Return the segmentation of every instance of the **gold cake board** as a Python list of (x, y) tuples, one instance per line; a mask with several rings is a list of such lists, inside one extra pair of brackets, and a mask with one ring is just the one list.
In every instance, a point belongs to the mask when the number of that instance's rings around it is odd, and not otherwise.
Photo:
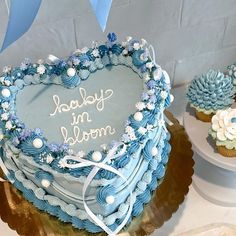
[[(178, 210), (180, 204), (184, 201), (185, 196), (188, 192), (192, 179), (194, 162), (192, 158), (193, 154), (191, 147), (191, 144), (184, 129), (170, 112), (165, 112), (167, 116), (174, 125), (167, 127), (171, 134), (171, 138), (170, 143), (172, 147), (166, 172), (165, 178), (157, 190), (156, 190), (150, 203), (145, 206), (144, 211), (142, 215), (132, 220), (132, 223), (119, 234), (123, 236), (140, 236), (149, 235), (155, 230), (161, 227), (165, 221), (171, 218), (172, 214)], [(25, 200), (21, 193), (8, 182), (0, 183), (0, 216), (2, 220), (8, 224), (11, 229), (16, 230), (19, 235), (26, 236), (75, 236), (98, 235), (107, 235), (104, 233), (93, 234), (82, 230), (78, 230), (68, 223), (63, 223), (56, 218), (35, 208), (32, 204)]]

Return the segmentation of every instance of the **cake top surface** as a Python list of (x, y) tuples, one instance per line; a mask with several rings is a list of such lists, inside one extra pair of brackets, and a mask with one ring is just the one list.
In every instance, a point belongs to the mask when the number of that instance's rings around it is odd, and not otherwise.
[[(129, 37), (122, 43), (116, 43), (116, 37), (113, 33), (108, 35), (108, 41), (104, 44), (99, 45), (95, 42), (91, 48), (84, 48), (75, 52), (69, 57), (65, 59), (60, 59), (50, 55), (46, 63), (40, 60), (35, 64), (26, 59), (19, 67), (12, 68), (6, 67), (0, 79), (1, 87), (0, 100), (1, 108), (2, 133), (1, 138), (25, 155), (32, 156), (37, 163), (49, 165), (56, 170), (65, 171), (65, 162), (59, 161), (66, 155), (73, 155), (99, 161), (116, 145), (121, 149), (125, 147), (127, 153), (132, 154), (142, 143), (157, 125), (164, 125), (163, 111), (170, 103), (172, 99), (170, 93), (170, 82), (167, 73), (160, 68), (152, 58), (151, 51), (145, 40), (138, 41)], [(73, 144), (81, 140), (77, 127), (72, 136), (67, 133), (68, 126), (62, 126), (70, 119), (69, 126), (78, 127), (79, 123), (83, 123), (80, 128), (91, 130), (92, 121), (99, 126), (99, 130), (89, 132), (83, 137), (84, 141), (73, 150)], [(106, 137), (100, 142), (89, 143), (87, 139), (96, 140), (99, 135)], [(49, 129), (46, 132), (34, 124), (38, 123)], [(54, 135), (63, 137), (62, 142), (58, 143), (57, 138), (52, 139)], [(107, 145), (100, 148), (101, 143)], [(57, 131), (54, 133), (49, 130), (53, 129)], [(109, 142), (114, 139), (113, 135), (117, 141)], [(45, 122), (49, 123), (44, 126)], [(105, 133), (110, 135), (102, 135)]]

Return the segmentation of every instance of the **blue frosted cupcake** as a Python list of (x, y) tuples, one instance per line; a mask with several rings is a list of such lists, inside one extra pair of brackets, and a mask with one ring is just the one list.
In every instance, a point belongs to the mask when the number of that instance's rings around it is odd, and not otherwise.
[(198, 77), (194, 78), (189, 87), (187, 93), (187, 98), (189, 102), (191, 107), (195, 109), (196, 117), (200, 120), (206, 122), (210, 122), (212, 117), (218, 110), (222, 110), (231, 107), (234, 101), (234, 96), (235, 90), (232, 81), (231, 77), (225, 77), (223, 73), (218, 71), (210, 70), (208, 72)]

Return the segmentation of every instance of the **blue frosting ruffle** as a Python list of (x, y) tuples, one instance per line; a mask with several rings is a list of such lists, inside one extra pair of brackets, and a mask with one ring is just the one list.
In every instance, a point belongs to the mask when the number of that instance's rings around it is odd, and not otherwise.
[(143, 203), (139, 200), (137, 199), (133, 206), (132, 213), (133, 216), (135, 217), (139, 215), (143, 212)]
[[(21, 149), (25, 154), (29, 155), (36, 156), (41, 153), (45, 151), (46, 147), (46, 146), (43, 139), (40, 137), (36, 135), (32, 135), (29, 137), (24, 141), (22, 141), (21, 146), (20, 144)], [(40, 148), (35, 148), (33, 145), (33, 140), (36, 138), (41, 138), (43, 142), (43, 146)]]
[(140, 50), (140, 49), (136, 51), (134, 51), (134, 53), (132, 55), (132, 61), (134, 65), (138, 68), (145, 64), (147, 60), (143, 60), (142, 61), (141, 56), (144, 52), (144, 50)]
[(147, 142), (142, 152), (143, 154), (144, 159), (148, 161), (149, 162), (153, 157), (151, 153), (151, 151), (154, 146), (154, 144), (152, 140), (151, 140), (147, 141)]
[(61, 78), (62, 82), (64, 85), (65, 86), (69, 88), (73, 88), (74, 87), (80, 83), (80, 79), (78, 75), (77, 75), (70, 77), (66, 75), (63, 75)]
[(115, 196), (115, 190), (116, 190), (114, 186), (110, 185), (107, 185), (107, 186), (102, 187), (98, 190), (97, 195), (97, 199), (98, 203), (102, 205), (107, 204), (106, 199), (109, 196)]
[(115, 160), (115, 163), (117, 169), (122, 168), (128, 164), (130, 160), (130, 155), (128, 154), (126, 154), (122, 156)]
[(45, 171), (39, 170), (37, 172), (36, 170), (35, 176), (36, 180), (41, 182), (44, 178), (45, 179), (49, 181), (50, 182), (52, 182), (54, 179), (53, 175), (50, 173)]
[(107, 46), (105, 45), (100, 45), (98, 48), (99, 52), (102, 58), (105, 54), (108, 54), (109, 50)]
[(123, 49), (120, 44), (116, 44), (112, 45), (111, 49), (112, 53), (118, 56), (122, 53)]

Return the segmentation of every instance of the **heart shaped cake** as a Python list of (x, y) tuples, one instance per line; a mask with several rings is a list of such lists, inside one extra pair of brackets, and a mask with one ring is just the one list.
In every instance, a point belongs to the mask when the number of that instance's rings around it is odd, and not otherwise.
[(164, 176), (169, 153), (171, 148), (169, 142), (170, 136), (165, 126), (164, 111), (170, 104), (174, 97), (170, 93), (170, 81), (167, 73), (155, 63), (153, 47), (148, 45), (144, 38), (140, 41), (127, 37), (126, 41), (118, 44), (115, 33), (109, 33), (107, 43), (99, 45), (94, 42), (91, 48), (84, 48), (73, 53), (70, 57), (63, 59), (50, 55), (45, 63), (41, 60), (36, 63), (32, 63), (28, 60), (23, 61), (20, 66), (15, 68), (5, 67), (4, 72), (0, 79), (1, 150), (0, 165), (6, 177), (15, 187), (21, 191), (26, 199), (31, 202), (39, 209), (55, 216), (63, 222), (70, 222), (74, 227), (94, 233), (104, 231), (110, 235), (115, 235), (135, 217), (143, 213), (144, 205), (150, 201), (154, 190), (158, 187)]

